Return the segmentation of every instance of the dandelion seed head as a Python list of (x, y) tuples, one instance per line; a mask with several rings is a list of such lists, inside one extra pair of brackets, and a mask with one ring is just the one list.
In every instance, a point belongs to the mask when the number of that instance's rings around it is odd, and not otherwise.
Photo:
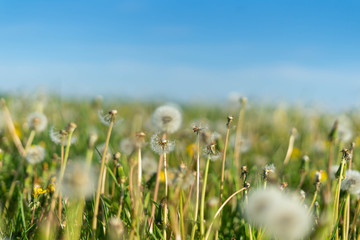
[(346, 191), (347, 191), (352, 194), (359, 194), (360, 192), (360, 172), (359, 172), (355, 170), (347, 170), (345, 174), (345, 180), (344, 178), (341, 182), (341, 190)]
[(47, 126), (47, 117), (42, 113), (38, 112), (34, 112), (27, 116), (27, 122), (30, 128), (35, 130), (37, 132), (41, 132), (45, 130)]
[(290, 199), (285, 199), (287, 200), (281, 202), (281, 205), (278, 204), (277, 207), (274, 207), (269, 214), (273, 216), (272, 217), (267, 224), (267, 228), (269, 232), (274, 238), (283, 240), (302, 239), (308, 235), (311, 230), (312, 224), (312, 218), (307, 212), (305, 208), (297, 202)]
[(109, 240), (127, 239), (127, 236), (126, 227), (122, 221), (119, 218), (113, 217), (109, 220), (109, 223), (108, 236)]
[(28, 162), (33, 165), (35, 164), (43, 161), (45, 157), (45, 150), (42, 146), (38, 145), (32, 145), (28, 150), (26, 154), (26, 158), (27, 162)]
[(182, 122), (182, 114), (178, 107), (177, 107), (173, 105), (164, 105), (159, 107), (153, 112), (152, 119), (153, 124), (158, 131), (162, 131), (168, 133), (173, 133), (177, 131), (180, 127)]
[(216, 149), (216, 145), (214, 144), (209, 144), (211, 145), (207, 145), (204, 149), (203, 147), (203, 155), (213, 161), (214, 161), (220, 158), (221, 157), (221, 153), (220, 151)]
[[(106, 113), (101, 109), (99, 110), (98, 111), (98, 115), (99, 119), (104, 125), (109, 126), (109, 125), (112, 120), (117, 114), (117, 110), (113, 110), (109, 111)], [(116, 119), (113, 124), (116, 125), (117, 125), (123, 120), (121, 119)]]
[(269, 211), (270, 213), (272, 207), (278, 203), (282, 198), (281, 192), (277, 189), (273, 188), (268, 188), (266, 189), (258, 189), (254, 191), (249, 193), (248, 204), (245, 209), (245, 213), (247, 218), (249, 222), (259, 226), (266, 224), (266, 220), (270, 218)]
[(128, 156), (134, 152), (135, 148), (134, 141), (133, 143), (132, 139), (128, 138), (125, 138), (121, 140), (119, 145), (121, 153), (122, 153)]
[(160, 137), (160, 134), (154, 134), (151, 139), (150, 144), (153, 151), (159, 154), (169, 153), (175, 149), (175, 141), (171, 141)]
[(60, 185), (60, 190), (63, 195), (72, 198), (82, 198), (80, 197), (88, 198), (92, 197), (95, 190), (96, 184), (96, 177), (95, 170), (89, 165), (84, 162), (78, 161), (69, 163), (66, 169), (63, 179), (62, 183)]
[[(105, 147), (105, 143), (103, 143), (96, 146), (96, 150), (97, 148), (96, 152), (100, 162), (101, 160), (103, 152), (104, 154)], [(106, 154), (105, 159), (105, 161), (107, 161), (111, 159), (112, 157), (112, 152), (110, 148), (110, 145), (109, 147), (108, 145)]]
[(184, 190), (188, 188), (193, 184), (195, 180), (193, 172), (190, 170), (184, 165), (180, 165), (180, 167), (175, 171), (174, 172), (174, 177), (171, 182), (171, 186), (172, 185), (176, 187), (179, 187)]
[(338, 172), (339, 166), (337, 165), (333, 165), (332, 167), (331, 165), (329, 176), (330, 174), (330, 179), (333, 180), (337, 178), (336, 176), (337, 170)]
[(154, 158), (147, 155), (145, 155), (142, 159), (142, 167), (144, 174), (150, 176), (156, 173), (157, 171), (158, 164), (156, 160)]
[(249, 202), (245, 209), (246, 210), (247, 218), (258, 227), (263, 227), (269, 235), (273, 238), (284, 240), (290, 240), (301, 239), (305, 237), (310, 233), (313, 221), (312, 216), (308, 214), (306, 208), (297, 200), (291, 196), (271, 187), (270, 189), (259, 189), (249, 195)]
[[(68, 132), (64, 130), (56, 130), (53, 126), (50, 128), (49, 135), (51, 140), (56, 144), (66, 146), (68, 141)], [(76, 136), (72, 136), (70, 142), (70, 144), (74, 144), (77, 140), (77, 138)]]

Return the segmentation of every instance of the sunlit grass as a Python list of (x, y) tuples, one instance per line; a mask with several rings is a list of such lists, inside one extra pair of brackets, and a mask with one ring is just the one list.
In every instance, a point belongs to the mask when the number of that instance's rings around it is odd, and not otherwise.
[(356, 145), (360, 124), (360, 116), (357, 112), (327, 113), (319, 109), (300, 107), (285, 107), (255, 104), (243, 97), (237, 102), (214, 105), (181, 105), (138, 102), (90, 100), (62, 100), (54, 95), (43, 98), (24, 98), (17, 96), (8, 96), (2, 101), (0, 115), (0, 171), (1, 237), (16, 239), (229, 239), (348, 239), (357, 239), (358, 220), (360, 183), (359, 164), (359, 156)]

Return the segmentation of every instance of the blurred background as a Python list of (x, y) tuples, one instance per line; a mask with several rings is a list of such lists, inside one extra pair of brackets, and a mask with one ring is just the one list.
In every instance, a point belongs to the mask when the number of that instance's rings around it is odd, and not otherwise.
[(360, 105), (360, 17), (359, 13), (360, 2), (356, 1), (246, 1), (164, 1), (101, 1), (97, 0), (79, 1), (43, 1), (34, 0), (30, 1), (0, 1), (0, 93), (32, 93), (40, 89), (63, 96), (87, 97), (98, 96), (146, 100), (151, 99), (167, 99), (180, 102), (222, 102), (239, 95), (244, 95), (256, 101), (310, 104), (319, 104), (329, 109), (353, 108)]

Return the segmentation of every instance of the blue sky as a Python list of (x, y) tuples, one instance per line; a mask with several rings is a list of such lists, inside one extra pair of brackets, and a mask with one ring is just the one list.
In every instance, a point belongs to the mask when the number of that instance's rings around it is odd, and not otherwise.
[(164, 1), (64, 1), (6, 1), (0, 0), (0, 91), (30, 91), (40, 86), (60, 94), (88, 96), (101, 94), (105, 96), (128, 96), (136, 98), (168, 98), (179, 101), (196, 100), (225, 100), (230, 92), (238, 92), (255, 99), (298, 102), (313, 101), (336, 105), (360, 105), (360, 9), (360, 3), (356, 1), (229, 1)]

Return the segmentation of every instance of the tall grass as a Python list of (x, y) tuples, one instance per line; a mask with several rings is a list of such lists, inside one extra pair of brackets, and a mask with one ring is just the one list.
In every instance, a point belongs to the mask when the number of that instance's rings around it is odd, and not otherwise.
[[(359, 156), (356, 146), (359, 141), (360, 115), (355, 111), (336, 114), (304, 107), (285, 107), (249, 103), (243, 98), (236, 102), (225, 105), (181, 105), (181, 111), (164, 108), (160, 112), (158, 103), (73, 100), (62, 100), (56, 96), (48, 96), (46, 100), (16, 96), (7, 96), (1, 100), (0, 117), (0, 204), (1, 208), (0, 233), (1, 238), (22, 239), (249, 239), (359, 239), (358, 228), (360, 181), (349, 169), (355, 171), (360, 167)], [(47, 118), (47, 130), (37, 133), (26, 121), (27, 116), (39, 109), (44, 109), (43, 113)], [(26, 159), (32, 145), (39, 145), (45, 148), (45, 160), (32, 166)], [(49, 134), (51, 126), (65, 126), (60, 135), (66, 133), (66, 141), (54, 142), (53, 135)], [(72, 167), (78, 162), (85, 162), (83, 172), (94, 169), (89, 175), (77, 173)], [(109, 116), (99, 120), (98, 109), (108, 110)], [(171, 130), (171, 123), (175, 118), (177, 130)], [(125, 138), (129, 139), (127, 146), (119, 144)], [(108, 122), (108, 127), (104, 127), (103, 121)], [(67, 173), (72, 173), (74, 177), (68, 177)], [(195, 126), (194, 121), (203, 123)], [(94, 188), (89, 187), (94, 181)]]

